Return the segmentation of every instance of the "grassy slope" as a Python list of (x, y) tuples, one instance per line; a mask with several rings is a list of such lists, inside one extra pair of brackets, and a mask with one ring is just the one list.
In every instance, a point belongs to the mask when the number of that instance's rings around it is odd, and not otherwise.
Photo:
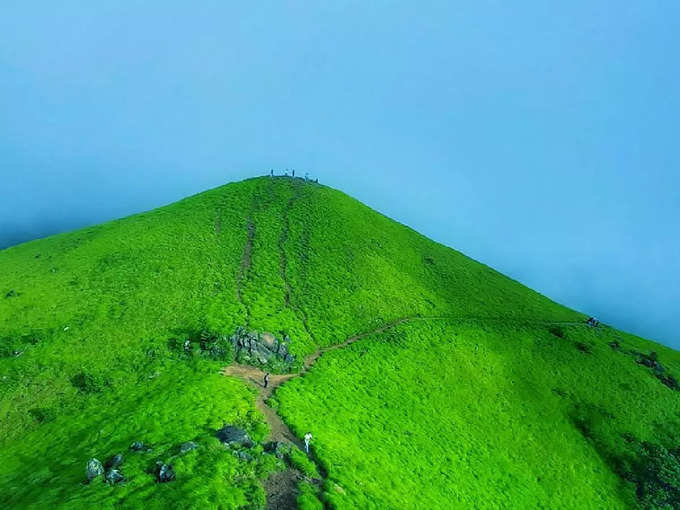
[[(412, 491), (407, 480), (429, 475), (431, 507), (453, 491), (464, 501), (513, 497), (519, 501), (550, 502), (531, 478), (536, 467), (522, 460), (523, 450), (515, 448), (513, 456), (493, 450), (477, 456), (478, 443), (494, 432), (460, 424), (465, 408), (479, 407), (479, 421), (499, 419), (497, 405), (477, 406), (476, 401), (492, 401), (507, 386), (506, 371), (516, 372), (523, 391), (507, 389), (502, 416), (517, 434), (535, 435), (536, 463), (542, 447), (555, 456), (551, 481), (568, 472), (574, 486), (563, 490), (573, 497), (630, 499), (631, 487), (620, 487), (600, 459), (620, 447), (620, 431), (632, 432), (642, 439), (654, 437), (655, 423), (673, 426), (678, 397), (623, 354), (599, 350), (586, 356), (566, 342), (574, 359), (563, 366), (552, 342), (537, 342), (534, 337), (545, 337), (545, 327), (520, 335), (512, 321), (574, 321), (583, 317), (503, 276), (380, 215), (338, 191), (296, 180), (259, 178), (224, 186), (157, 210), (98, 226), (0, 251), (0, 448), (9, 460), (0, 463), (0, 501), (22, 506), (70, 501), (73, 506), (119, 500), (136, 507), (143, 497), (160, 506), (179, 497), (185, 507), (220, 500), (225, 508), (258, 503), (263, 496), (257, 482), (272, 466), (244, 467), (206, 438), (224, 420), (240, 422), (258, 438), (264, 435), (261, 416), (254, 409), (252, 394), (244, 386), (214, 376), (219, 364), (202, 359), (186, 360), (168, 348), (168, 340), (206, 328), (230, 333), (237, 325), (291, 335), (298, 356), (394, 319), (413, 315), (490, 318), (494, 328), (468, 323), (464, 333), (494, 357), (486, 365), (461, 377), (449, 368), (473, 355), (459, 345), (438, 342), (435, 350), (421, 347), (452, 332), (430, 323), (400, 327), (398, 350), (387, 349), (391, 360), (371, 362), (372, 342), (328, 355), (310, 375), (283, 387), (278, 397), (286, 417), (302, 431), (318, 415), (320, 398), (334, 409), (337, 424), (372, 409), (376, 399), (404, 402), (371, 418), (357, 433), (330, 434), (332, 424), (317, 422), (318, 454), (333, 478), (346, 487), (350, 505), (367, 497), (374, 504), (396, 505)], [(143, 470), (142, 460), (131, 460), (128, 486), (111, 488), (79, 485), (88, 456), (108, 457), (138, 438), (155, 444), (157, 456), (170, 455), (180, 442), (205, 436), (206, 462), (178, 461), (178, 482), (159, 486)], [(478, 463), (480, 473), (509, 471), (525, 488), (510, 490), (492, 476), (445, 478), (415, 449), (401, 462), (373, 462), (375, 452), (367, 452), (364, 434), (370, 432), (373, 445), (389, 453), (394, 430), (412, 428), (424, 449), (446, 430), (445, 444), (457, 445), (457, 454)], [(588, 428), (593, 436), (587, 441), (569, 416), (605, 402), (627, 402), (633, 390), (621, 388), (646, 388), (644, 411)], [(364, 375), (350, 378), (326, 363), (351, 357), (359, 349), (370, 349), (356, 364)], [(363, 476), (404, 481), (368, 490), (356, 489), (352, 472)], [(640, 350), (656, 349), (665, 364), (678, 373), (678, 353), (632, 339)], [(437, 408), (434, 418), (409, 421), (411, 405), (427, 401)], [(592, 387), (581, 361), (614, 375)], [(539, 426), (546, 412), (555, 418), (556, 428)], [(76, 387), (83, 375), (93, 382), (88, 392)], [(497, 433), (497, 445), (510, 445), (510, 435)], [(333, 460), (353, 452), (342, 469)], [(547, 391), (546, 386), (560, 387), (566, 398)], [(324, 394), (339, 376), (346, 383)], [(460, 392), (454, 406), (446, 397), (452, 391)], [(394, 365), (405, 368), (407, 375), (393, 371)], [(508, 471), (508, 457), (518, 466)], [(627, 361), (612, 363), (617, 354)], [(457, 458), (445, 448), (445, 458)]]
[[(627, 354), (612, 350), (608, 343), (621, 335), (611, 330), (595, 331), (579, 326), (564, 327), (563, 339), (551, 334), (548, 327), (508, 323), (487, 325), (468, 321), (421, 321), (402, 325), (392, 331), (325, 355), (308, 375), (284, 385), (276, 394), (279, 412), (300, 435), (310, 430), (315, 438), (315, 453), (329, 474), (328, 497), (340, 508), (616, 508), (634, 504), (633, 490), (612, 472), (611, 464), (631, 452), (621, 434), (628, 433), (645, 440), (659, 441), (661, 426), (679, 427), (678, 394), (665, 387)], [(640, 341), (627, 336), (622, 345), (640, 347)], [(591, 353), (584, 353), (576, 347), (578, 341), (590, 346)], [(345, 490), (343, 495), (332, 489), (336, 482)]]

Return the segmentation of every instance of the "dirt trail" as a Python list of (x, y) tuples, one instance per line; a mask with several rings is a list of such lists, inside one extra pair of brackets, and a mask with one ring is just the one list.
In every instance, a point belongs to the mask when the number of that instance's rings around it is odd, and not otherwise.
[[(370, 336), (382, 333), (404, 323), (429, 320), (484, 322), (495, 322), (508, 321), (508, 318), (482, 318), (429, 316), (431, 317), (412, 316), (399, 318), (370, 331), (354, 335), (340, 343), (321, 348), (305, 357), (302, 368), (299, 373), (281, 374), (270, 374), (268, 387), (264, 387), (264, 371), (256, 367), (234, 363), (224, 368), (221, 373), (226, 376), (236, 377), (249, 384), (253, 385), (258, 391), (256, 399), (256, 407), (263, 413), (271, 431), (268, 439), (291, 444), (304, 451), (304, 444), (283, 421), (276, 411), (267, 405), (266, 400), (271, 396), (275, 389), (291, 379), (302, 376), (309, 371), (324, 353), (344, 348), (353, 343)], [(290, 468), (280, 473), (270, 476), (264, 484), (268, 509), (296, 509), (297, 482), (302, 476), (296, 471)], [(583, 322), (567, 321), (511, 320), (514, 324), (535, 325), (589, 326)], [(319, 468), (320, 473), (325, 477), (325, 473)]]
[(256, 402), (256, 406), (264, 415), (271, 430), (270, 435), (268, 439), (293, 444), (302, 450), (303, 444), (285, 424), (276, 412), (265, 403), (266, 399), (270, 397), (274, 389), (286, 381), (298, 376), (298, 373), (278, 375), (271, 373), (268, 388), (264, 387), (264, 378), (265, 372), (255, 367), (235, 363), (226, 367), (222, 371), (223, 375), (236, 377), (254, 386), (258, 391)]

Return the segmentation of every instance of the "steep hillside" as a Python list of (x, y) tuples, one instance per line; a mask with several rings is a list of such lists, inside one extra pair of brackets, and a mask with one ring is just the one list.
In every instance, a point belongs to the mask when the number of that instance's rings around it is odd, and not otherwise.
[[(296, 498), (301, 507), (373, 508), (528, 507), (673, 507), (679, 501), (680, 459), (680, 355), (674, 351), (606, 327), (590, 328), (582, 316), (445, 246), (439, 245), (333, 189), (299, 179), (266, 176), (224, 186), (144, 214), (0, 250), (0, 503), (18, 508), (43, 507), (260, 508), (277, 496), (288, 505)], [(103, 461), (122, 451), (124, 483), (84, 483), (86, 462), (93, 456)], [(263, 368), (274, 373), (290, 372), (265, 389), (259, 385), (263, 372), (245, 367), (265, 360), (259, 352), (248, 358), (244, 342), (256, 341), (269, 354), (273, 337), (287, 351), (272, 356)], [(252, 448), (225, 447), (214, 433), (226, 423), (244, 428), (256, 443)], [(292, 452), (276, 456), (263, 451), (268, 438), (293, 444)], [(177, 479), (159, 484), (156, 462), (172, 465)], [(314, 437), (309, 458), (297, 449), (308, 430)], [(152, 451), (130, 451), (134, 441), (143, 441)], [(218, 372), (235, 358), (243, 365), (232, 365), (226, 378)], [(228, 339), (241, 326), (241, 345)], [(181, 451), (187, 441), (196, 442), (196, 449)], [(329, 351), (349, 338), (357, 342)]]

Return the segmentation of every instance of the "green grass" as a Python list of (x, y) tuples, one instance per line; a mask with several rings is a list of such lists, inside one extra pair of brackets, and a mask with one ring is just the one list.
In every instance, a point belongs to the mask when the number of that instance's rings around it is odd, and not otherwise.
[[(633, 452), (623, 435), (659, 442), (661, 425), (676, 430), (680, 422), (677, 392), (670, 391), (630, 356), (614, 350), (607, 343), (620, 335), (612, 330), (594, 331), (579, 326), (566, 327), (564, 338), (555, 337), (546, 327), (466, 322), (428, 321), (400, 326), (395, 330), (323, 356), (310, 373), (283, 386), (277, 393), (279, 413), (300, 433), (310, 430), (315, 438), (314, 451), (331, 478), (345, 488), (345, 496), (329, 491), (325, 496), (338, 508), (488, 508), (509, 507), (532, 508), (617, 508), (634, 504), (633, 486), (616, 475), (617, 463)], [(669, 349), (663, 355), (676, 372), (680, 367)], [(585, 354), (576, 347), (578, 340), (590, 344), (593, 354)], [(639, 346), (641, 342), (627, 337), (629, 344)], [(677, 441), (677, 435), (662, 439)]]
[[(337, 508), (561, 507), (612, 507), (644, 505), (663, 507), (665, 496), (653, 492), (670, 478), (680, 440), (679, 392), (667, 386), (680, 377), (680, 355), (669, 349), (616, 331), (548, 323), (583, 321), (584, 315), (566, 308), (458, 252), (433, 242), (333, 189), (291, 178), (257, 178), (224, 186), (146, 213), (0, 250), (0, 507), (44, 507), (261, 508), (265, 500), (260, 481), (281, 465), (257, 448), (252, 462), (241, 461), (217, 443), (213, 432), (226, 421), (243, 425), (260, 444), (268, 431), (250, 390), (241, 383), (218, 375), (220, 363), (196, 352), (186, 356), (178, 346), (203, 331), (229, 335), (239, 326), (290, 336), (298, 364), (306, 354), (403, 317), (449, 317), (457, 320), (419, 320), (324, 356), (308, 375), (285, 384), (274, 396), (282, 416), (301, 435), (308, 429), (314, 433), (314, 458), (328, 473), (322, 497)], [(86, 460), (93, 456), (103, 460), (121, 451), (125, 454), (125, 485), (82, 484)], [(178, 480), (159, 485), (148, 472), (155, 461), (172, 459)], [(300, 486), (300, 507), (318, 507), (314, 486)], [(635, 362), (654, 350), (665, 369), (662, 373)], [(154, 444), (154, 453), (136, 455), (126, 449), (134, 439)], [(173, 458), (181, 442), (198, 440), (200, 449)], [(607, 345), (619, 340), (619, 350)]]

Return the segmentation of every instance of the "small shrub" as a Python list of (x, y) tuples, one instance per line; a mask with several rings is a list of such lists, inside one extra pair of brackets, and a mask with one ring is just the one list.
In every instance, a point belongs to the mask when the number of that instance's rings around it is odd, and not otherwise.
[(221, 334), (212, 334), (204, 332), (201, 335), (201, 341), (200, 343), (202, 352), (208, 355), (211, 359), (228, 363), (233, 362), (235, 357), (235, 350), (233, 345), (228, 336)]
[(576, 348), (583, 353), (592, 354), (592, 352), (591, 348), (588, 344), (581, 342), (576, 342)]
[(90, 374), (83, 371), (73, 376), (70, 380), (71, 384), (80, 392), (86, 394), (101, 392), (108, 383), (109, 382), (101, 377)]
[(665, 375), (657, 373), (656, 376), (662, 383), (671, 389), (676, 391), (680, 391), (680, 385), (674, 377), (670, 375)]
[(636, 455), (623, 469), (623, 477), (637, 484), (636, 493), (642, 506), (649, 509), (666, 508), (680, 508), (680, 447), (668, 450), (662, 446), (646, 442), (642, 442), (636, 446)]
[(44, 423), (53, 421), (56, 417), (56, 414), (54, 410), (49, 408), (32, 408), (27, 412), (39, 423)]
[(556, 337), (560, 338), (564, 338), (565, 336), (565, 332), (563, 328), (559, 326), (551, 326), (549, 329), (549, 333)]

